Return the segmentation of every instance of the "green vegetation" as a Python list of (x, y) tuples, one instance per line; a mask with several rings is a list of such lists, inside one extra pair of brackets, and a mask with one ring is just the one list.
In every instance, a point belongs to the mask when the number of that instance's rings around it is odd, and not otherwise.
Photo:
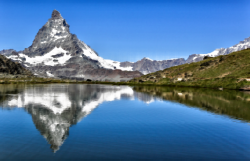
[(35, 77), (29, 76), (21, 76), (17, 78), (14, 77), (16, 76), (7, 76), (9, 77), (1, 78), (0, 79), (0, 84), (25, 84), (41, 84), (58, 83), (74, 83), (91, 84), (102, 84), (119, 85), (127, 85), (132, 83), (120, 82), (112, 82), (94, 81), (83, 81), (67, 79), (48, 78)]
[(172, 67), (164, 70), (153, 73), (148, 74), (131, 80), (130, 83), (149, 85), (157, 85), (180, 86), (198, 87), (215, 88), (221, 88), (221, 87), (229, 89), (250, 89), (250, 49), (246, 49), (241, 51), (232, 53), (227, 55), (220, 56), (213, 58), (208, 58), (204, 60), (199, 62)]

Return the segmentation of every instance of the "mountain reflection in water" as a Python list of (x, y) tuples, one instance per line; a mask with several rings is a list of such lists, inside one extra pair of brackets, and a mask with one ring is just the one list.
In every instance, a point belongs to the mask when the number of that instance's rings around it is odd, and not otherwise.
[(69, 134), (69, 129), (71, 126), (76, 124), (89, 114), (103, 102), (123, 99), (130, 100), (138, 99), (146, 103), (150, 103), (156, 100), (162, 100), (174, 101), (191, 107), (195, 107), (215, 113), (222, 114), (245, 121), (250, 121), (250, 94), (237, 91), (222, 91), (205, 89), (158, 87), (137, 87), (121, 86), (99, 85), (66, 84), (51, 84), (49, 85), (0, 85), (0, 107), (10, 110), (17, 107), (20, 108), (24, 108), (32, 117), (32, 119), (36, 127), (51, 146), (51, 149), (55, 152), (59, 149)]
[(24, 108), (28, 113), (32, 115), (33, 121), (36, 127), (48, 142), (51, 146), (51, 148), (55, 153), (63, 143), (69, 134), (69, 127), (75, 124), (80, 121), (99, 105), (106, 101), (111, 101), (123, 99), (134, 99), (135, 95), (140, 101), (141, 100), (147, 103), (153, 102), (154, 98), (151, 96), (146, 94), (140, 93), (135, 94), (132, 88), (127, 86), (118, 86), (96, 85), (66, 85), (55, 84), (51, 85), (27, 85), (29, 86), (22, 85), (1, 85), (0, 90), (0, 99), (1, 103), (0, 106), (4, 109), (10, 109), (16, 107), (20, 108)]

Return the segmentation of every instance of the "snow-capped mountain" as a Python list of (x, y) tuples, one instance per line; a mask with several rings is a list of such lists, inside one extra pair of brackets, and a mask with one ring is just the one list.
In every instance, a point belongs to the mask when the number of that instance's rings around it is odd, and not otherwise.
[(206, 55), (209, 56), (215, 57), (221, 55), (226, 55), (236, 51), (239, 51), (245, 49), (250, 48), (250, 37), (248, 38), (247, 38), (243, 41), (239, 41), (241, 42), (229, 48), (223, 49), (225, 48), (215, 50), (213, 53), (209, 54)]
[(174, 66), (183, 65), (181, 64), (196, 62), (201, 61), (203, 60), (205, 56), (214, 57), (221, 55), (223, 55), (230, 54), (230, 53), (250, 48), (250, 37), (240, 42), (240, 43), (228, 48), (225, 48), (217, 49), (210, 53), (206, 54), (193, 54), (189, 56), (187, 60), (186, 60), (183, 58), (174, 59), (168, 60), (160, 60), (162, 61), (153, 60), (149, 58), (144, 58), (136, 62), (131, 62), (125, 61), (127, 62), (122, 62), (121, 65), (123, 67), (132, 67), (132, 70), (136, 70), (139, 71), (144, 74), (148, 74)]
[(248, 38), (247, 38), (243, 41), (241, 41), (237, 44), (231, 47), (227, 48), (225, 48), (217, 49), (210, 53), (206, 54), (193, 54), (189, 56), (185, 63), (189, 63), (196, 62), (203, 60), (203, 59), (205, 56), (214, 57), (221, 55), (225, 55), (229, 54), (233, 52), (240, 51), (245, 49), (250, 48), (250, 37)]
[(81, 53), (86, 57), (97, 61), (99, 66), (108, 69), (120, 69), (130, 71), (132, 70), (129, 68), (124, 68), (120, 67), (119, 62), (104, 59), (98, 56), (96, 52), (83, 42), (78, 39), (75, 35), (71, 34), (69, 30), (69, 26), (66, 21), (61, 15), (58, 11), (54, 10), (51, 18), (39, 31), (34, 40), (32, 45), (24, 50), (22, 54), (19, 54), (19, 58), (24, 58), (27, 60), (23, 63), (31, 66), (43, 63), (50, 66), (61, 65), (65, 64), (72, 56), (77, 56), (82, 57)]
[(159, 61), (150, 59), (151, 58), (144, 58), (138, 61), (133, 63), (134, 62), (122, 62), (121, 65), (123, 67), (129, 67), (133, 69), (131, 70), (137, 71), (135, 70), (139, 71), (144, 74), (147, 74), (161, 70), (174, 66), (180, 65), (185, 63), (185, 59), (183, 58), (173, 59), (167, 60), (163, 60)]
[(192, 63), (200, 61), (202, 61), (205, 56), (206, 55), (198, 54), (191, 54), (193, 55), (189, 55), (189, 56), (185, 62), (184, 63), (184, 64), (188, 63)]
[[(26, 67), (38, 75), (44, 76), (55, 77), (69, 77), (89, 79), (98, 80), (108, 80), (117, 81), (128, 80), (134, 77), (140, 76), (142, 74), (138, 72), (133, 72), (131, 67), (120, 67), (120, 62), (104, 59), (101, 57), (92, 49), (86, 44), (78, 39), (76, 35), (70, 33), (69, 26), (66, 21), (61, 15), (58, 11), (54, 10), (52, 16), (42, 28), (38, 32), (31, 46), (27, 48), (23, 51), (13, 54), (4, 54), (13, 60), (22, 63)], [(3, 53), (7, 53), (6, 51)]]

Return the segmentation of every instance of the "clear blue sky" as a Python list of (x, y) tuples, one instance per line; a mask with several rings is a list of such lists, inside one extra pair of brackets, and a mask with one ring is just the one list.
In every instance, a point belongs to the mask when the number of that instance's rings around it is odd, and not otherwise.
[(11, 48), (17, 50), (22, 50), (31, 45), (34, 38), (38, 31), (47, 21), (51, 16), (53, 9), (57, 9), (67, 21), (70, 26), (70, 31), (78, 36), (78, 38), (88, 44), (104, 58), (120, 61), (136, 61), (144, 57), (158, 60), (183, 57), (186, 58), (191, 54), (200, 54), (212, 52), (215, 48), (229, 47), (250, 36), (250, 0), (244, 0), (151, 0), (87, 0), (56, 1), (48, 0), (39, 1), (31, 0), (0, 0), (0, 50)]

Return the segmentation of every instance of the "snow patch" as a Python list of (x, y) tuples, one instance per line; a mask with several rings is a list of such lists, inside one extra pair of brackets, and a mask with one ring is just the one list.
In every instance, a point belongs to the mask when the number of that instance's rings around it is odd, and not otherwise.
[(218, 51), (215, 50), (215, 51), (210, 54), (207, 54), (207, 56), (213, 56), (211, 57), (217, 56), (218, 52)]
[[(28, 63), (33, 65), (37, 65), (43, 63), (46, 65), (53, 66), (60, 64), (61, 65), (65, 64), (67, 60), (69, 60), (72, 56), (65, 54), (68, 52), (60, 47), (59, 48), (55, 47), (53, 50), (46, 54), (42, 56), (28, 57), (27, 55), (20, 53), (19, 56), (16, 56), (14, 55), (7, 57), (14, 60), (20, 60), (21, 62), (21, 58), (25, 58), (26, 59), (25, 63)], [(51, 56), (58, 54), (60, 54), (63, 53), (63, 56), (58, 58), (54, 58)]]
[(111, 64), (113, 64), (116, 68), (117, 69), (126, 70), (130, 70), (133, 68), (131, 67), (126, 68), (120, 67), (120, 63), (119, 62), (115, 62), (110, 60), (105, 60)]

